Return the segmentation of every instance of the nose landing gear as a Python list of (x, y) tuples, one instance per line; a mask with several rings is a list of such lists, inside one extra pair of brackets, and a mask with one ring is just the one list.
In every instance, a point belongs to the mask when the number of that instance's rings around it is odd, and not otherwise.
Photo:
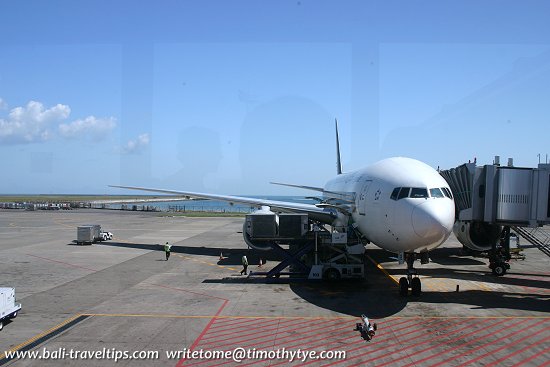
[(420, 253), (422, 254), (408, 253), (404, 254), (407, 265), (407, 277), (401, 277), (399, 281), (399, 292), (400, 296), (408, 296), (408, 291), (410, 287), (411, 291), (412, 296), (419, 296), (421, 293), (421, 281), (415, 268), (414, 267), (414, 262), (417, 258), (419, 256), (422, 264), (429, 263), (429, 258), (427, 252)]

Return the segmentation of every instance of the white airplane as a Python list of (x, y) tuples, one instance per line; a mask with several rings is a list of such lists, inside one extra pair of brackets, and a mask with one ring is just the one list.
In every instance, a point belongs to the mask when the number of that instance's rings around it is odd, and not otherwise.
[[(311, 219), (330, 225), (337, 231), (346, 231), (351, 220), (356, 230), (368, 241), (385, 250), (396, 253), (402, 253), (407, 264), (407, 276), (400, 279), (400, 294), (406, 295), (410, 287), (413, 294), (418, 295), (421, 291), (421, 283), (413, 266), (415, 259), (420, 258), (422, 263), (428, 262), (428, 251), (438, 247), (450, 236), (455, 220), (455, 206), (451, 191), (446, 181), (436, 170), (424, 163), (414, 159), (401, 157), (384, 159), (362, 169), (347, 173), (342, 173), (339, 148), (338, 127), (336, 122), (337, 168), (337, 176), (326, 183), (324, 187), (316, 187), (276, 183), (282, 185), (317, 191), (322, 193), (322, 201), (317, 204), (307, 204), (225, 195), (125, 186), (110, 186), (120, 188), (174, 194), (191, 198), (208, 199), (261, 206), (276, 212), (294, 212), (307, 213)], [(246, 237), (246, 231), (243, 231), (247, 244), (254, 246)]]

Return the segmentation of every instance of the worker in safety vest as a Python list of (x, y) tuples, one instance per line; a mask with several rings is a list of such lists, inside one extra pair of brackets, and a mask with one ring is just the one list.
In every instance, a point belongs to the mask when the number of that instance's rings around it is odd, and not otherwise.
[(248, 261), (246, 255), (245, 254), (243, 257), (242, 255), (242, 262), (243, 268), (240, 273), (242, 276), (243, 272), (246, 276), (247, 274)]
[(169, 257), (170, 257), (171, 245), (170, 246), (168, 242), (166, 242), (165, 246), (164, 244), (164, 249), (166, 257), (166, 261), (168, 261)]

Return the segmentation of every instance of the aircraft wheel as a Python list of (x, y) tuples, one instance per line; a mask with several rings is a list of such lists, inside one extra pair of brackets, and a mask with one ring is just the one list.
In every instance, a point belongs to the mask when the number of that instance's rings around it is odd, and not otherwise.
[(419, 296), (421, 293), (421, 283), (420, 278), (416, 277), (412, 279), (411, 283), (412, 295), (417, 296)]
[(506, 267), (505, 264), (501, 263), (497, 263), (492, 270), (493, 274), (498, 276), (502, 276), (505, 275), (506, 271)]
[(338, 270), (333, 268), (329, 268), (325, 273), (325, 279), (327, 279), (329, 281), (336, 281), (340, 279), (340, 273)]
[(408, 281), (406, 277), (401, 277), (399, 281), (399, 292), (400, 296), (407, 296), (408, 294), (408, 285), (409, 287)]

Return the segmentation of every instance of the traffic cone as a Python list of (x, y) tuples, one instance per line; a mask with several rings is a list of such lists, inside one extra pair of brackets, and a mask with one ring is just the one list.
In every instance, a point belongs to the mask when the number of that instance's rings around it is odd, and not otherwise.
[(262, 266), (262, 260), (260, 257), (258, 268), (261, 268)]
[(219, 259), (220, 261), (224, 259), (223, 254), (224, 253), (220, 252), (220, 256)]

